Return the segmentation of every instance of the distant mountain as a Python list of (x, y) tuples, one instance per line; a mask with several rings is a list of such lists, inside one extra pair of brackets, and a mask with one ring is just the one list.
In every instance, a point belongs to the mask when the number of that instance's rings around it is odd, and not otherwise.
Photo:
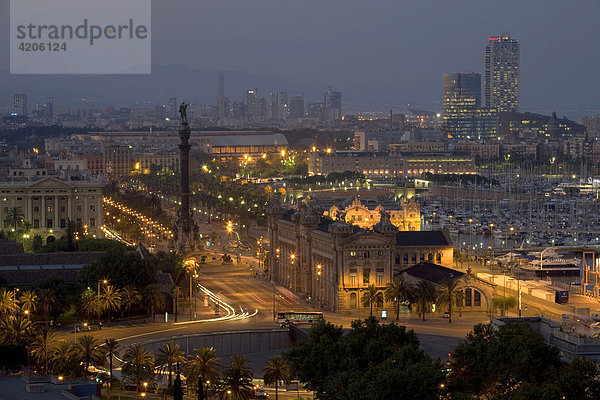
[[(10, 75), (5, 71), (0, 73), (0, 104), (9, 104), (12, 93), (24, 93), (28, 95), (30, 107), (34, 104), (46, 102), (54, 95), (56, 107), (91, 108), (103, 108), (109, 105), (117, 107), (165, 104), (170, 97), (176, 97), (178, 101), (184, 101), (212, 105), (216, 104), (218, 85), (218, 71), (204, 70), (178, 65), (154, 66), (150, 75)], [(377, 110), (387, 113), (391, 107), (396, 112), (405, 112), (409, 101), (405, 98), (405, 93), (420, 92), (420, 99), (414, 99), (409, 106), (427, 110), (435, 110), (442, 107), (428, 99), (438, 98), (438, 93), (428, 93), (425, 88), (431, 86), (429, 82), (415, 80), (407, 87), (401, 87), (398, 82), (391, 82), (386, 85), (373, 85), (359, 80), (342, 86), (333, 86), (334, 90), (342, 91), (343, 112), (354, 112), (358, 110)], [(232, 101), (243, 101), (248, 89), (258, 89), (259, 95), (269, 99), (269, 92), (285, 91), (290, 96), (303, 93), (307, 102), (323, 99), (323, 94), (327, 91), (329, 82), (304, 82), (291, 78), (263, 75), (240, 71), (225, 71), (225, 94)]]
[[(94, 103), (100, 108), (108, 105), (125, 106), (146, 101), (150, 104), (166, 103), (169, 97), (177, 97), (178, 101), (183, 100), (205, 104), (215, 104), (218, 87), (218, 72), (197, 69), (176, 65), (168, 66), (153, 66), (152, 74), (146, 75), (10, 75), (6, 73), (0, 73), (0, 95), (9, 96), (13, 93), (26, 93), (31, 103), (47, 101), (53, 95), (56, 99), (57, 106), (80, 107), (86, 104), (91, 107)], [(259, 95), (269, 98), (269, 93), (273, 91), (286, 91), (291, 95), (305, 93), (307, 100), (321, 98), (327, 88), (313, 86), (287, 79), (249, 73), (242, 71), (225, 71), (225, 81), (226, 95), (232, 100), (242, 101), (248, 89), (258, 89)]]

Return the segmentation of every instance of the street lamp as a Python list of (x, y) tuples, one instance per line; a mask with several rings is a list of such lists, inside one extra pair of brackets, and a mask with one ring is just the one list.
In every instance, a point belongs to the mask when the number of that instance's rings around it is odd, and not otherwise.
[[(189, 282), (189, 290), (190, 312), (190, 321), (192, 320), (193, 314), (192, 316), (193, 287), (193, 277), (197, 276), (194, 269), (195, 265), (195, 260), (192, 258), (188, 258), (190, 259), (185, 260), (184, 264), (186, 268), (190, 275)], [(194, 302), (194, 309), (195, 307), (195, 300)]]
[(470, 246), (470, 252), (472, 255), (472, 225), (473, 219), (469, 219), (470, 228), (469, 229), (469, 234), (470, 238), (469, 243), (470, 243), (469, 248)]
[(98, 300), (100, 297), (100, 284), (103, 283), (105, 285), (109, 282), (105, 279), (101, 280), (98, 280), (98, 285), (97, 292)]

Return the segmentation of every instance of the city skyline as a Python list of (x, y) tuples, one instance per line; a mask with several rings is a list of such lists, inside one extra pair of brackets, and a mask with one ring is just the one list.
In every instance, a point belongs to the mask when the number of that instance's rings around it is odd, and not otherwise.
[[(548, 113), (554, 110), (573, 119), (600, 109), (593, 89), (600, 86), (593, 70), (598, 61), (594, 52), (585, 52), (584, 48), (594, 48), (593, 32), (598, 23), (593, 17), (600, 6), (595, 2), (587, 1), (565, 13), (561, 3), (548, 4), (508, 2), (506, 10), (494, 10), (492, 5), (476, 4), (466, 1), (463, 14), (458, 15), (446, 5), (433, 2), (411, 6), (380, 3), (368, 6), (349, 3), (343, 13), (349, 18), (334, 30), (326, 27), (325, 21), (332, 11), (324, 9), (297, 11), (297, 5), (287, 5), (281, 9), (267, 8), (268, 2), (263, 2), (248, 11), (248, 4), (231, 7), (211, 4), (200, 10), (188, 3), (168, 5), (155, 4), (154, 66), (178, 65), (212, 74), (210, 83), (199, 82), (194, 93), (172, 93), (205, 103), (213, 100), (216, 87), (214, 73), (242, 71), (256, 76), (245, 81), (245, 87), (257, 87), (263, 91), (304, 91), (307, 95), (331, 85), (343, 92), (349, 110), (362, 109), (369, 111), (384, 110), (410, 104), (420, 108), (441, 109), (438, 78), (442, 72), (484, 72), (481, 54), (488, 37), (499, 32), (510, 32), (522, 45), (521, 77), (521, 105), (523, 110)], [(5, 75), (3, 71), (0, 75), (0, 87), (12, 93), (29, 92), (25, 89), (19, 90), (9, 85), (21, 82), (22, 77)], [(195, 17), (195, 22), (183, 30), (178, 46), (166, 46), (180, 31), (171, 28), (176, 17), (185, 22)], [(232, 9), (238, 9), (256, 22), (244, 31), (239, 17), (221, 20), (232, 14)], [(213, 28), (215, 33), (198, 42), (189, 41), (197, 31)], [(445, 20), (439, 21), (438, 15), (445, 15), (468, 28), (452, 29)], [(292, 40), (295, 45), (282, 50), (273, 43), (279, 40)], [(570, 60), (581, 59), (585, 60), (579, 64), (576, 77), (569, 73), (573, 64)], [(373, 18), (361, 22), (360, 14), (367, 13), (382, 20), (374, 27)], [(527, 23), (533, 16), (548, 23), (541, 26)], [(265, 81), (280, 81), (262, 89), (259, 78)], [(135, 100), (155, 99), (146, 91)], [(551, 64), (541, 62), (549, 55), (555, 55)], [(8, 10), (8, 1), (2, 0), (0, 10)], [(266, 13), (273, 15), (276, 22), (267, 23)], [(515, 18), (509, 14), (510, 5), (518, 12)], [(311, 20), (315, 26), (310, 30), (304, 29)], [(105, 80), (101, 79), (94, 88), (102, 86)], [(1, 41), (0, 49), (4, 49), (8, 43)], [(0, 71), (6, 70), (6, 63), (1, 63)], [(220, 21), (223, 27), (214, 27), (216, 21)], [(5, 13), (1, 13), (0, 22), (4, 22)], [(553, 30), (546, 29), (547, 24), (553, 24)], [(408, 15), (416, 15), (413, 22)], [(223, 48), (233, 49), (224, 53)]]

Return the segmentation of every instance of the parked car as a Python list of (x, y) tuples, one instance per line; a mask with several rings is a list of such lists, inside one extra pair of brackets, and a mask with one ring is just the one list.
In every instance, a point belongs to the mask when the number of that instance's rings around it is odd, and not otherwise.
[(266, 399), (270, 396), (269, 395), (263, 387), (259, 385), (255, 385), (253, 388), (253, 394), (252, 398), (257, 399)]

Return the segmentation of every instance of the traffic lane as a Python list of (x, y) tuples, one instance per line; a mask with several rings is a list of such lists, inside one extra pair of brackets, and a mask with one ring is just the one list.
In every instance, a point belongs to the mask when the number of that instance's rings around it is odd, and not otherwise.
[(63, 332), (58, 333), (59, 339), (65, 339), (73, 342), (78, 337), (85, 334), (91, 335), (102, 342), (106, 339), (114, 338), (120, 341), (123, 346), (148, 340), (166, 338), (178, 335), (211, 332), (240, 330), (276, 328), (280, 326), (270, 320), (266, 320), (261, 316), (245, 319), (229, 321), (203, 322), (198, 322), (182, 325), (176, 325), (173, 323), (153, 323), (132, 327), (126, 327), (104, 328), (100, 330), (79, 333)]
[[(242, 266), (237, 268), (231, 267), (218, 271), (214, 270), (219, 267), (212, 267), (212, 270), (207, 269), (202, 272), (202, 276), (208, 288), (211, 284), (218, 286), (235, 296), (243, 289), (256, 303), (246, 297), (239, 300), (242, 301), (250, 301), (251, 304), (255, 304), (259, 307), (267, 307), (266, 303), (270, 304), (272, 309), (273, 291), (271, 283), (265, 280), (261, 282), (258, 278), (251, 274), (249, 270)], [(276, 301), (278, 301), (286, 308), (290, 307), (299, 310), (307, 310), (311, 309), (305, 304), (302, 304), (301, 300), (295, 296), (291, 296), (278, 290), (276, 293)], [(228, 276), (223, 279), (223, 275)]]

